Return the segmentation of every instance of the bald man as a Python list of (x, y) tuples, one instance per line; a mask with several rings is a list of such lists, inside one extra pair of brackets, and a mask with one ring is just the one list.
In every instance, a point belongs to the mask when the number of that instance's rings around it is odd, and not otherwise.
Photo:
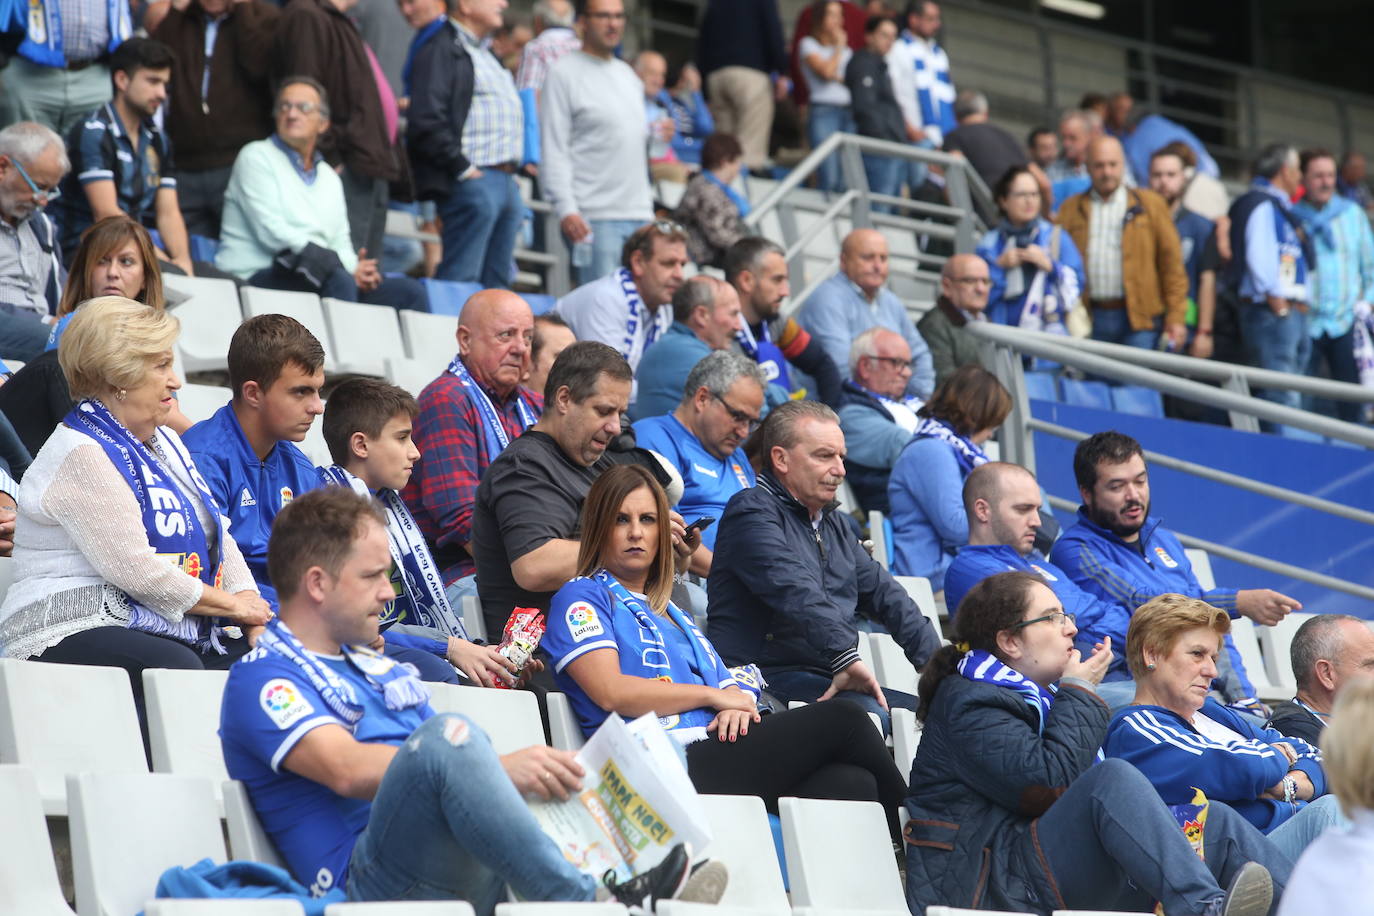
[(1099, 136), (1088, 145), (1087, 162), (1092, 184), (1089, 190), (1066, 199), (1059, 211), (1059, 222), (1083, 255), (1087, 276), (1086, 291), (1092, 317), (1094, 339), (1148, 349), (1155, 347), (1163, 333), (1169, 349), (1180, 353), (1185, 345), (1188, 282), (1177, 232), (1167, 202), (1151, 190), (1125, 187), (1126, 164), (1121, 144), (1115, 137)]
[(838, 412), (848, 451), (845, 460), (846, 474), (862, 510), (888, 512), (887, 486), (892, 467), (918, 424), (917, 412), (923, 401), (905, 393), (912, 372), (910, 347), (900, 335), (883, 327), (875, 326), (860, 333), (853, 341), (849, 359), (850, 377), (844, 381)]
[(977, 254), (956, 254), (947, 259), (941, 270), (941, 294), (934, 307), (925, 313), (917, 324), (917, 330), (928, 345), (932, 358), (937, 386), (962, 365), (979, 363), (979, 348), (977, 340), (963, 330), (970, 322), (986, 320), (985, 312), (991, 287), (990, 273), (987, 263)]
[(519, 385), (532, 342), (534, 321), (530, 308), (522, 298), (506, 290), (488, 289), (474, 294), (463, 306), (456, 333), (457, 354), (446, 370), (420, 393), (413, 438), (422, 456), (403, 494), (441, 568), (451, 604), (457, 609), (464, 594), (476, 594), (471, 547), (472, 517), (478, 483), (493, 459), (541, 416), (543, 396)]
[(896, 332), (905, 340), (911, 351), (912, 370), (905, 392), (922, 399), (929, 397), (934, 388), (935, 376), (929, 349), (908, 315), (905, 304), (885, 285), (889, 274), (889, 254), (887, 242), (879, 230), (855, 228), (843, 241), (840, 262), (840, 271), (817, 287), (798, 312), (798, 321), (821, 345), (837, 366), (847, 366), (853, 339), (868, 328), (880, 326)]

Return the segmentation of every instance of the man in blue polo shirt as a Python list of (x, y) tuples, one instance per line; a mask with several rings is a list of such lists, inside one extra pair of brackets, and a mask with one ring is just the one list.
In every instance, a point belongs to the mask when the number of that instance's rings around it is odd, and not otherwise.
[[(1078, 521), (1065, 531), (1052, 550), (1049, 559), (1085, 591), (1133, 610), (1160, 594), (1175, 593), (1204, 600), (1236, 617), (1247, 616), (1257, 624), (1271, 626), (1302, 605), (1296, 600), (1270, 589), (1202, 588), (1177, 537), (1151, 515), (1148, 472), (1140, 444), (1130, 436), (1114, 431), (1096, 433), (1078, 444), (1074, 457), (1074, 472), (1083, 502), (1078, 511)], [(1230, 702), (1254, 701), (1256, 693), (1230, 635), (1226, 636), (1227, 654), (1236, 677), (1224, 680), (1223, 693)]]
[(302, 325), (288, 316), (267, 313), (243, 322), (230, 340), (228, 367), (233, 396), (231, 402), (182, 436), (208, 486), (231, 523), (232, 534), (252, 572), (264, 600), (275, 607), (278, 601), (267, 570), (268, 540), (274, 518), (281, 509), (302, 494), (323, 484), (316, 467), (294, 443), (304, 440), (312, 423), (325, 409), (319, 393), (324, 383), (322, 344)]
[[(684, 493), (676, 508), (688, 525), (705, 515), (719, 520), (732, 495), (755, 485), (755, 474), (743, 450), (743, 443), (760, 422), (766, 381), (757, 363), (740, 354), (718, 349), (699, 361), (687, 376), (684, 395), (673, 413), (641, 420), (634, 424), (637, 444), (664, 456), (679, 472), (684, 482)], [(691, 571), (706, 577), (710, 571), (717, 529), (708, 526), (702, 533), (702, 545), (692, 555)]]
[(1068, 575), (1034, 551), (1035, 537), (1041, 526), (1040, 510), (1042, 495), (1033, 473), (1016, 464), (991, 461), (974, 469), (964, 483), (963, 500), (969, 523), (969, 540), (954, 559), (945, 574), (945, 596), (952, 618), (957, 612), (958, 604), (974, 585), (991, 575), (1008, 571), (1025, 571), (1039, 575), (1054, 592), (1066, 613), (1074, 616), (1077, 629), (1075, 644), (1086, 658), (1097, 643), (1105, 642), (1115, 650), (1112, 664), (1097, 692), (1114, 708), (1129, 703), (1135, 691), (1125, 660), (1125, 642), (1131, 612), (1122, 606), (1083, 591)]
[(489, 916), (509, 885), (521, 898), (536, 901), (584, 901), (613, 898), (641, 912), (667, 896), (715, 903), (724, 887), (721, 865), (704, 867), (688, 884), (690, 851), (679, 844), (659, 866), (622, 884), (599, 884), (573, 867), (533, 818), (522, 796), (565, 799), (581, 788), (584, 772), (571, 753), (537, 745), (499, 757), (483, 731), (462, 715), (434, 715), (427, 690), (406, 668), (363, 647), (376, 638), (383, 605), (393, 596), (385, 519), (374, 501), (345, 487), (327, 487), (309, 493), (283, 510), (272, 533), (269, 564), (272, 579), (279, 583), (280, 611), (251, 652), (232, 667), (222, 700), (220, 738), (229, 776), (243, 781), (259, 819), (293, 875), (317, 897), (354, 900), (453, 899), (469, 900), (479, 915)]
[(740, 326), (741, 303), (734, 287), (720, 280), (705, 275), (691, 278), (675, 291), (671, 299), (674, 321), (665, 334), (648, 348), (636, 371), (637, 397), (629, 412), (633, 420), (666, 415), (674, 409), (683, 395), (684, 384), (692, 368), (707, 354), (732, 347)]

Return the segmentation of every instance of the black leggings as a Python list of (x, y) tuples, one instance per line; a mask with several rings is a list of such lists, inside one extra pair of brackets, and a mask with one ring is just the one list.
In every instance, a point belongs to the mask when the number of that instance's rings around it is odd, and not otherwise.
[(906, 795), (906, 785), (882, 738), (865, 711), (853, 702), (835, 699), (765, 716), (734, 743), (721, 742), (714, 736), (686, 747), (689, 774), (699, 793), (760, 796), (771, 813), (778, 813), (778, 797), (791, 796), (822, 799), (875, 801), (882, 805), (894, 841), (900, 834), (896, 810)]

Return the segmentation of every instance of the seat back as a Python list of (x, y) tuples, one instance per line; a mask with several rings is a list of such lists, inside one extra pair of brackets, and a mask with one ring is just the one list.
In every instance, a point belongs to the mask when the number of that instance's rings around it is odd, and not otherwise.
[(215, 412), (229, 403), (232, 397), (232, 390), (227, 387), (189, 383), (185, 383), (177, 393), (178, 405), (184, 415), (194, 423), (209, 419)]
[(1206, 550), (1198, 548), (1187, 548), (1185, 552), (1197, 580), (1204, 591), (1216, 588), (1216, 582), (1209, 555)]
[(436, 713), (458, 713), (467, 717), (487, 734), (497, 754), (505, 754), (534, 745), (542, 745), (545, 741), (536, 697), (528, 691), (455, 686), (450, 684), (432, 683), (427, 685), (432, 692), (431, 705)]
[(905, 781), (909, 781), (912, 763), (918, 749), (922, 732), (914, 711), (894, 706), (891, 710), (892, 724), (892, 745), (894, 760)]
[(203, 671), (160, 669), (147, 669), (143, 673), (148, 722), (149, 740), (154, 772), (203, 777), (210, 780), (217, 800), (221, 797), (220, 786), (228, 777), (218, 732), (222, 694), (228, 677), (228, 671)]
[(885, 569), (889, 569), (892, 552), (888, 537), (888, 531), (884, 514), (877, 510), (873, 510), (868, 513), (869, 525), (869, 537), (873, 544), (873, 558)]
[(2, 603), (5, 596), (15, 577), (15, 565), (12, 557), (0, 557), (0, 603)]
[(227, 860), (223, 835), (211, 785), (206, 779), (163, 774), (85, 773), (68, 777), (73, 870), (79, 916), (134, 916), (153, 897), (160, 875), (170, 867), (191, 865), (206, 857), (220, 864)]
[(168, 310), (181, 321), (176, 347), (183, 369), (189, 372), (227, 369), (227, 354), (230, 341), (244, 317), (238, 291), (231, 280), (188, 277), (163, 274), (164, 287), (190, 297)]
[(128, 675), (122, 668), (54, 664), (0, 658), (0, 763), (17, 763), (30, 767), (37, 779), (45, 813), (52, 815), (66, 814), (67, 775), (84, 771), (147, 772), (147, 765)]
[(749, 907), (760, 912), (788, 916), (789, 907), (766, 809), (761, 799), (755, 796), (735, 796), (702, 794), (700, 798), (710, 825), (712, 840), (703, 853), (714, 860), (723, 862), (729, 870), (729, 882), (719, 905)]
[(329, 904), (325, 909), (325, 916), (474, 916), (472, 905), (465, 901), (403, 901), (401, 902), (356, 902)]
[(298, 900), (287, 898), (265, 899), (251, 899), (234, 898), (230, 899), (172, 899), (150, 900), (144, 912), (144, 916), (240, 916), (304, 916), (305, 910)]
[(882, 633), (869, 633), (868, 644), (874, 663), (874, 672), (879, 682), (884, 688), (902, 691), (916, 696), (919, 674), (890, 634)]
[(321, 305), (333, 347), (333, 355), (341, 371), (381, 377), (385, 374), (384, 359), (388, 356), (404, 356), (405, 350), (396, 309), (390, 306), (352, 302), (330, 298), (322, 298)]
[(25, 766), (0, 766), (0, 811), (4, 812), (4, 829), (0, 830), (0, 912), (30, 916), (71, 916), (72, 912), (65, 902), (57, 873), (34, 774)]
[(313, 293), (264, 289), (245, 285), (241, 291), (245, 318), (266, 314), (283, 314), (295, 319), (315, 336), (325, 351), (324, 369), (329, 372), (338, 371), (332, 341), (319, 297)]
[(398, 312), (402, 337), (405, 345), (405, 355), (412, 359), (423, 361), (428, 365), (431, 379), (437, 376), (452, 360), (457, 351), (456, 337), (457, 319), (453, 315), (427, 313), (406, 309)]
[(1110, 391), (1112, 404), (1116, 411), (1127, 414), (1159, 418), (1163, 418), (1165, 414), (1162, 394), (1157, 390), (1135, 385), (1113, 386)]
[[(629, 911), (624, 905), (614, 902), (526, 902), (522, 903), (502, 903), (497, 905), (494, 916), (627, 916)], [(407, 916), (398, 912), (395, 916)], [(334, 916), (327, 911), (326, 916)]]
[(428, 360), (388, 356), (383, 361), (385, 378), (392, 384), (402, 388), (418, 399), (424, 388), (437, 377), (439, 371)]
[(1265, 670), (1271, 683), (1277, 685), (1293, 685), (1296, 691), (1296, 681), (1291, 662), (1291, 648), (1293, 639), (1299, 627), (1317, 615), (1309, 613), (1291, 612), (1276, 625), (1255, 627), (1263, 655)]
[(901, 585), (917, 606), (920, 611), (931, 623), (937, 635), (942, 635), (941, 608), (936, 601), (929, 579), (924, 577), (906, 576), (894, 576), (895, 580)]
[(909, 913), (898, 874), (883, 810), (879, 803), (795, 798), (779, 799), (785, 853), (791, 885), (792, 901), (795, 905), (848, 910), (863, 909), (904, 914)]
[[(424, 277), (421, 281), (426, 290), (429, 305), (431, 313), (447, 315), (453, 320), (459, 316), (464, 305), (471, 296), (483, 288), (481, 283), (448, 281)], [(452, 343), (456, 322), (448, 330), (447, 337)], [(451, 349), (456, 352), (456, 342)], [(452, 351), (447, 359), (452, 359)]]
[(559, 692), (551, 692), (546, 695), (546, 702), (552, 746), (564, 750), (575, 751), (580, 750), (585, 743), (585, 738), (577, 718), (571, 707), (570, 702), (566, 694)]
[(260, 822), (252, 805), (245, 784), (236, 780), (225, 780), (221, 785), (230, 852), (234, 860), (252, 861), (286, 868), (285, 864)]
[(1113, 410), (1113, 405), (1110, 387), (1104, 382), (1061, 378), (1061, 383), (1064, 402), (1071, 405), (1108, 410)]

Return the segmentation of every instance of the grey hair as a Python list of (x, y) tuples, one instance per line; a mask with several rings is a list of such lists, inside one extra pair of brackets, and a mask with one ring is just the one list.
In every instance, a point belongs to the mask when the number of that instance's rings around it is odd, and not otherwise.
[(799, 439), (797, 428), (801, 420), (808, 418), (839, 425), (839, 418), (833, 409), (821, 402), (809, 400), (789, 400), (771, 411), (759, 429), (761, 462), (766, 469), (773, 470), (771, 454), (774, 447), (780, 447), (785, 450), (795, 446)]
[(958, 92), (954, 106), (954, 112), (956, 119), (962, 119), (971, 115), (987, 113), (989, 107), (986, 95), (978, 90), (966, 89)]
[(327, 119), (330, 115), (330, 104), (328, 92), (322, 83), (313, 77), (306, 75), (297, 74), (286, 77), (278, 83), (274, 97), (274, 105), (280, 101), (282, 94), (287, 87), (294, 85), (304, 85), (315, 90), (320, 100), (319, 108), (321, 116)]
[(1264, 147), (1252, 162), (1252, 172), (1254, 176), (1271, 179), (1275, 176), (1287, 165), (1297, 165), (1299, 160), (1299, 153), (1296, 147), (1291, 144), (1279, 142), (1270, 144)]
[(757, 363), (741, 354), (730, 350), (716, 350), (701, 359), (690, 371), (684, 385), (683, 403), (692, 400), (701, 387), (717, 396), (723, 396), (735, 382), (742, 378), (753, 380), (764, 390), (768, 382)]
[(1070, 121), (1076, 121), (1081, 123), (1085, 130), (1091, 133), (1101, 122), (1095, 123), (1097, 113), (1081, 109), (1072, 108), (1064, 111), (1061, 115), (1059, 121), (1060, 125)]
[(853, 340), (849, 354), (849, 369), (851, 378), (855, 376), (860, 360), (867, 356), (871, 356), (875, 340), (879, 334), (886, 329), (878, 324), (858, 334)]
[(685, 324), (697, 308), (702, 307), (711, 308), (714, 304), (717, 289), (717, 285), (720, 281), (707, 275), (699, 275), (689, 279), (676, 290), (671, 299), (674, 320)]
[(1317, 661), (1323, 659), (1334, 661), (1343, 644), (1339, 625), (1345, 621), (1353, 621), (1363, 625), (1364, 621), (1360, 618), (1345, 614), (1322, 614), (1313, 617), (1302, 624), (1295, 633), (1290, 648), (1290, 659), (1297, 687), (1304, 690), (1312, 685)]
[(58, 148), (60, 169), (64, 177), (70, 170), (70, 162), (63, 139), (47, 126), (35, 122), (28, 121), (14, 123), (0, 130), (0, 154), (23, 165), (28, 165), (52, 147)]
[(780, 245), (762, 236), (753, 236), (740, 239), (728, 249), (725, 259), (726, 281), (733, 284), (740, 273), (747, 271), (756, 274), (761, 270), (764, 258), (772, 253), (786, 257), (786, 250)]
[(575, 20), (575, 12), (573, 4), (569, 2), (560, 8), (550, 0), (538, 0), (533, 7), (533, 16), (543, 22), (546, 28), (553, 27), (571, 28)]

